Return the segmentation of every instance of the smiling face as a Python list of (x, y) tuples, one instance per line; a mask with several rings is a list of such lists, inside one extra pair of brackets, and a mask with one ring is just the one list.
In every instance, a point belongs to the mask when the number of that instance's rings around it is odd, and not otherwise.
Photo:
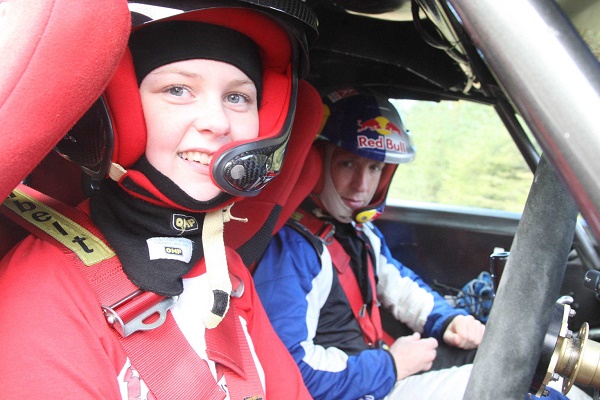
[(382, 171), (385, 163), (359, 156), (340, 148), (336, 146), (333, 151), (331, 158), (330, 170), (332, 182), (335, 189), (344, 204), (353, 211), (368, 205), (373, 197), (378, 186)]
[(240, 70), (228, 63), (203, 59), (194, 59), (164, 65), (154, 70), (144, 77), (140, 85), (140, 91), (147, 131), (147, 143), (145, 153), (148, 160), (156, 169), (169, 178), (190, 196), (198, 201), (208, 201), (217, 196), (222, 190), (212, 182), (208, 166), (214, 153), (224, 145), (232, 142), (257, 138), (259, 129), (257, 94), (255, 84)]

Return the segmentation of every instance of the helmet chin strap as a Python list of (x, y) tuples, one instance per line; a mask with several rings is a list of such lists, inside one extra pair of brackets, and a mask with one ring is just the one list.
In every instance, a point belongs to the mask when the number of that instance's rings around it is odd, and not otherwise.
[(211, 329), (217, 327), (223, 319), (229, 308), (230, 302), (230, 295), (232, 291), (232, 286), (229, 275), (223, 236), (223, 232), (224, 224), (232, 219), (240, 221), (247, 222), (247, 219), (237, 218), (232, 216), (230, 210), (233, 204), (222, 209), (210, 212), (205, 216), (202, 234), (202, 242), (206, 266), (206, 272), (209, 284), (213, 294), (211, 309), (209, 313), (205, 314), (204, 321), (206, 328)]
[(338, 221), (344, 223), (348, 223), (352, 222), (353, 210), (346, 205), (341, 198), (338, 193), (331, 177), (331, 158), (334, 148), (333, 146), (327, 146), (325, 150), (325, 156), (323, 172), (323, 187), (321, 192), (318, 196), (326, 211)]

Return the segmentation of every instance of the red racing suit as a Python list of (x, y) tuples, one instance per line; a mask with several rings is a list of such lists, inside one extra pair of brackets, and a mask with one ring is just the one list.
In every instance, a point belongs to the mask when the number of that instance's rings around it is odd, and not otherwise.
[[(0, 312), (2, 316), (0, 348), (0, 399), (44, 398), (59, 399), (151, 399), (155, 398), (133, 366), (111, 327), (107, 323), (90, 283), (75, 266), (76, 256), (71, 252), (32, 235), (23, 240), (0, 263)], [(227, 336), (228, 340), (219, 342), (217, 348), (207, 348), (205, 329), (198, 315), (198, 304), (203, 302), (207, 286), (203, 261), (199, 262), (184, 278), (184, 291), (171, 312), (179, 328), (197, 355), (208, 363), (214, 383), (229, 391), (223, 398), (230, 398), (229, 394), (235, 392), (223, 371), (229, 371), (242, 381), (252, 378), (263, 393), (253, 392), (244, 393), (239, 399), (309, 399), (310, 397), (295, 363), (275, 333), (258, 298), (249, 272), (239, 257), (230, 259), (228, 254), (229, 271), (243, 282), (244, 292), (239, 298), (232, 297), (229, 313), (236, 326), (237, 336)], [(206, 354), (221, 354), (217, 363)], [(172, 365), (173, 369), (185, 367), (183, 363)], [(164, 346), (170, 347), (169, 338), (164, 338)], [(200, 379), (190, 374), (189, 380)], [(248, 369), (247, 359), (254, 366)]]

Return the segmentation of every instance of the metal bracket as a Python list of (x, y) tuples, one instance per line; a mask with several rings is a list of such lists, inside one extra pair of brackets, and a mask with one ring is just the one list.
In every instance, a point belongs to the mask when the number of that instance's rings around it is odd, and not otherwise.
[[(118, 314), (118, 308), (134, 301), (142, 295), (146, 293), (151, 296), (164, 297), (159, 295), (141, 290), (137, 290), (114, 304), (110, 306), (102, 306), (105, 317), (108, 323), (123, 337), (127, 337), (133, 333), (139, 331), (145, 331), (154, 329), (160, 327), (166, 320), (168, 310), (173, 307), (178, 300), (179, 296), (167, 297), (152, 305), (137, 315), (126, 321)], [(154, 314), (158, 314), (158, 318), (150, 324), (143, 321)]]

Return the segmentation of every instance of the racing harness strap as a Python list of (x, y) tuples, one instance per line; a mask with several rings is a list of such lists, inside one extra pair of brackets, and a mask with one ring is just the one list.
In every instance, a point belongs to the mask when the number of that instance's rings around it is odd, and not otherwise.
[[(287, 223), (289, 225), (307, 237), (316, 249), (321, 259), (324, 251), (323, 244), (327, 246), (341, 286), (349, 302), (353, 313), (362, 330), (364, 339), (368, 346), (372, 348), (381, 346), (384, 342), (384, 336), (377, 299), (374, 269), (370, 258), (368, 256), (368, 277), (373, 295), (373, 299), (370, 306), (370, 314), (368, 310), (368, 306), (364, 301), (357, 279), (350, 265), (350, 257), (345, 251), (340, 243), (334, 238), (335, 228), (331, 223), (321, 220), (299, 207)], [(314, 238), (318, 238), (319, 242), (315, 243)]]
[[(226, 394), (217, 383), (206, 361), (197, 355), (184, 336), (169, 310), (178, 301), (176, 297), (166, 297), (140, 290), (125, 275), (118, 259), (88, 215), (84, 211), (60, 202), (24, 185), (19, 185), (3, 203), (0, 211), (16, 223), (40, 238), (57, 246), (70, 256), (73, 262), (89, 283), (100, 303), (115, 336), (120, 342), (134, 367), (157, 399), (171, 398), (220, 400), (226, 398)], [(264, 393), (245, 334), (239, 324), (239, 319), (235, 306), (230, 308), (222, 321), (215, 329), (206, 329), (205, 336), (208, 357), (217, 364), (217, 370), (224, 373), (230, 398), (243, 399), (248, 398), (263, 399)], [(244, 282), (230, 274), (232, 281), (239, 283), (232, 293), (233, 297), (241, 297)], [(227, 248), (227, 259), (240, 258), (234, 251)], [(228, 348), (226, 354), (218, 349)]]

